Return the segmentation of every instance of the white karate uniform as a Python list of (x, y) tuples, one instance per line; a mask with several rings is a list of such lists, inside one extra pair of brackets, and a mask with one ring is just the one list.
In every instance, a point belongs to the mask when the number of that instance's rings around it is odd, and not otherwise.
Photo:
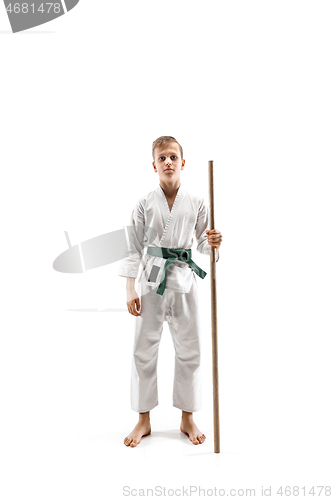
[[(152, 410), (158, 403), (157, 378), (158, 349), (164, 321), (167, 321), (175, 349), (175, 366), (173, 396), (173, 406), (188, 412), (199, 411), (201, 404), (200, 346), (197, 283), (199, 278), (185, 261), (175, 260), (166, 272), (166, 285), (163, 295), (155, 293), (162, 279), (163, 269), (166, 259), (150, 255), (145, 252), (147, 246), (190, 249), (193, 244), (193, 235), (197, 240), (197, 251), (210, 256), (210, 246), (207, 240), (206, 230), (208, 226), (208, 211), (203, 198), (190, 195), (180, 184), (171, 212), (163, 190), (160, 185), (156, 189), (137, 201), (131, 217), (131, 225), (128, 237), (129, 256), (121, 262), (118, 272), (120, 276), (137, 278), (140, 285), (138, 292), (141, 306), (141, 316), (136, 317), (131, 383), (131, 408), (140, 413)], [(140, 263), (143, 266), (139, 277), (138, 273)], [(216, 251), (216, 262), (220, 258)]]

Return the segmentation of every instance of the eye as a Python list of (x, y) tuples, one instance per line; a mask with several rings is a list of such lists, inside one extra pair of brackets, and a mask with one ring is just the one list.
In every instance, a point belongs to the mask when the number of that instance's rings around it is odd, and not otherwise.
[(158, 159), (161, 160), (162, 160), (162, 161), (166, 158), (162, 156)]
[(178, 157), (174, 155), (170, 158), (172, 158), (176, 159)]

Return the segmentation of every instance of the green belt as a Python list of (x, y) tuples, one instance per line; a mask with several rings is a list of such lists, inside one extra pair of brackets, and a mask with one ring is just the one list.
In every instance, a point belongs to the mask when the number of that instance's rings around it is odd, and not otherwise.
[(186, 262), (199, 277), (203, 279), (208, 274), (195, 264), (191, 258), (191, 249), (172, 249), (161, 247), (152, 247), (148, 246), (147, 249), (147, 253), (153, 256), (165, 258), (167, 259), (164, 266), (162, 274), (162, 279), (156, 293), (163, 296), (166, 284), (166, 272), (169, 267), (174, 261), (178, 260)]

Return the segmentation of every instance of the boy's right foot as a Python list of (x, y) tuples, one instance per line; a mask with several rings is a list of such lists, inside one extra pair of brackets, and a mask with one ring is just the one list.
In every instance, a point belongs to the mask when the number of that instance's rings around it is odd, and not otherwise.
[(141, 420), (139, 418), (139, 422), (136, 425), (133, 430), (124, 440), (124, 445), (134, 447), (141, 442), (141, 437), (147, 435), (151, 433), (151, 428), (149, 419)]

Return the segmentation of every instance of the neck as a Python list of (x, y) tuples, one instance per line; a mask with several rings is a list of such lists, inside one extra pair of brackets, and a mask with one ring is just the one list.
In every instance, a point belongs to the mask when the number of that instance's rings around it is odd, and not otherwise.
[(179, 179), (171, 183), (166, 183), (160, 179), (160, 185), (164, 192), (166, 196), (171, 197), (175, 196), (181, 184)]

